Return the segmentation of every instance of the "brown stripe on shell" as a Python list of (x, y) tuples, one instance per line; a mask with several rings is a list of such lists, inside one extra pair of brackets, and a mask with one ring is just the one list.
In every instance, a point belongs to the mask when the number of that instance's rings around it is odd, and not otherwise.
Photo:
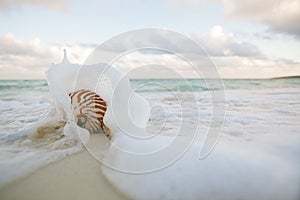
[(76, 121), (78, 125), (79, 126), (88, 130), (89, 132), (94, 133), (99, 132), (100, 129), (102, 129), (107, 137), (111, 138), (110, 132), (103, 122), (103, 118), (107, 109), (107, 105), (105, 101), (96, 93), (92, 91), (84, 89), (82, 89), (77, 91), (69, 93), (69, 98), (70, 96), (73, 111), (75, 115)]

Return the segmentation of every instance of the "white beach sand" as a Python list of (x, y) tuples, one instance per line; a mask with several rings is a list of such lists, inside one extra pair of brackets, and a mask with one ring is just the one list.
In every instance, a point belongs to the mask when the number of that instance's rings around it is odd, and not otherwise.
[(77, 154), (69, 156), (63, 159), (48, 165), (32, 173), (31, 174), (1, 188), (0, 189), (0, 199), (3, 200), (19, 199), (26, 200), (50, 200), (57, 199), (72, 200), (87, 199), (91, 200), (96, 199), (115, 200), (124, 199), (108, 182), (102, 174), (101, 169), (101, 164), (94, 159), (85, 149)]

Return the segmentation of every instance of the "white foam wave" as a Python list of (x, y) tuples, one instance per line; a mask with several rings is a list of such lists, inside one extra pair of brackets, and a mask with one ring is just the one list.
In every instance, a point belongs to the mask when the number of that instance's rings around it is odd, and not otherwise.
[[(94, 91), (100, 95), (107, 103), (107, 110), (104, 118), (104, 122), (113, 133), (120, 131), (120, 129), (127, 131), (134, 129), (143, 129), (148, 121), (150, 110), (148, 103), (139, 95), (134, 92), (131, 88), (128, 78), (118, 70), (105, 64), (85, 65), (82, 66), (70, 63), (67, 59), (65, 54), (65, 57), (62, 63), (57, 65), (53, 65), (47, 73), (47, 77), (50, 92), (56, 102), (58, 107), (60, 107), (65, 111), (68, 125), (75, 126), (74, 122), (74, 118), (71, 107), (70, 99), (68, 95), (70, 92), (77, 91), (81, 89), (86, 89)], [(88, 137), (83, 135), (82, 130), (77, 133), (83, 138)]]
[(40, 167), (60, 158), (78, 151), (81, 148), (77, 141), (74, 137), (68, 137), (64, 134), (65, 118), (63, 112), (55, 107), (49, 102), (36, 98), (30, 103), (28, 99), (21, 99), (15, 100), (15, 103), (1, 101), (2, 104), (15, 105), (4, 112), (7, 118), (0, 118), (3, 122), (1, 129), (0, 148), (0, 169), (1, 173), (0, 182), (0, 187), (35, 170)]

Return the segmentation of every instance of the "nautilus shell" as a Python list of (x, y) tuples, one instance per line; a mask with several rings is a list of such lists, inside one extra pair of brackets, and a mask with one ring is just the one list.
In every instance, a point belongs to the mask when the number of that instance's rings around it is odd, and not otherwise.
[(96, 93), (92, 91), (84, 89), (82, 89), (77, 91), (69, 93), (69, 96), (71, 100), (72, 109), (75, 116), (76, 121), (77, 125), (88, 130), (91, 133), (96, 133), (103, 131), (110, 140), (111, 136), (109, 129), (105, 125), (103, 121), (104, 116), (107, 108), (107, 105), (105, 101)]

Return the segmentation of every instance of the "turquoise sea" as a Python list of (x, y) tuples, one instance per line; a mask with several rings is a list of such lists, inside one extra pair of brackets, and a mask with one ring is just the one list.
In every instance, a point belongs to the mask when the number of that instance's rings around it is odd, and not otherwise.
[[(186, 80), (178, 79), (132, 79), (131, 83), (134, 88), (138, 86), (140, 87), (137, 92), (154, 92), (177, 91), (197, 91), (218, 90), (223, 88), (207, 88), (207, 82), (209, 81), (214, 82), (214, 80), (190, 79), (184, 79)], [(222, 81), (224, 85), (225, 90), (234, 90), (238, 89), (243, 90), (254, 90), (277, 89), (283, 89), (300, 88), (300, 78), (279, 78), (277, 79), (225, 79)], [(35, 96), (44, 95), (48, 93), (47, 80), (0, 80), (0, 98), (7, 98), (20, 95)], [(145, 87), (141, 87), (143, 85), (147, 85)]]

